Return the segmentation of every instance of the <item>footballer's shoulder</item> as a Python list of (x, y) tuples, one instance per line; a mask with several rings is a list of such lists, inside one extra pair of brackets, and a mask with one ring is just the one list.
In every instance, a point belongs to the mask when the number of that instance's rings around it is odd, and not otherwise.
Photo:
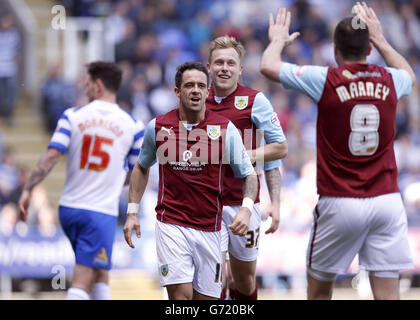
[(256, 90), (238, 83), (238, 88), (236, 92), (236, 95), (242, 95), (253, 96), (257, 95), (260, 91)]

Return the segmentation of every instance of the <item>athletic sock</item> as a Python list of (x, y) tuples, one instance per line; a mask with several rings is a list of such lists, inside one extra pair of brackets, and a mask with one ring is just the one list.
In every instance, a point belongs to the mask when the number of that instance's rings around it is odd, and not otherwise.
[(84, 290), (79, 288), (72, 287), (67, 291), (67, 295), (65, 299), (66, 300), (89, 300), (90, 298), (88, 293)]
[(90, 298), (93, 300), (109, 300), (111, 299), (110, 294), (110, 288), (108, 284), (103, 282), (98, 282), (93, 285), (91, 295), (90, 293)]
[(257, 300), (258, 294), (258, 286), (257, 283), (254, 292), (250, 295), (248, 296), (241, 293), (237, 290), (235, 292), (235, 300)]
[(223, 289), (222, 287), (221, 295), (219, 299), (220, 300), (225, 300), (226, 298), (226, 287), (224, 287)]
[(236, 295), (237, 291), (235, 289), (229, 288), (229, 298), (230, 296), (231, 300), (235, 300), (236, 299)]

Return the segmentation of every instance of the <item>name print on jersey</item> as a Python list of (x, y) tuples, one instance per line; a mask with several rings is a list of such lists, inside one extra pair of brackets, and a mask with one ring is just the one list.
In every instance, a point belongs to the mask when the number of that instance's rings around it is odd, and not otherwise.
[[(334, 89), (340, 99), (341, 102), (360, 97), (374, 97), (377, 99), (381, 99), (384, 101), (388, 97), (390, 90), (387, 86), (379, 82), (375, 83), (368, 81), (359, 81), (355, 82), (350, 82), (347, 88), (344, 84)], [(344, 69), (343, 74), (346, 78), (353, 79), (356, 77), (348, 71)]]
[(100, 127), (108, 130), (114, 133), (116, 137), (120, 137), (124, 134), (123, 130), (121, 130), (119, 126), (113, 122), (102, 119), (98, 119), (92, 118), (93, 119), (88, 119), (83, 122), (78, 124), (79, 131), (83, 133), (86, 129), (88, 129), (92, 127)]

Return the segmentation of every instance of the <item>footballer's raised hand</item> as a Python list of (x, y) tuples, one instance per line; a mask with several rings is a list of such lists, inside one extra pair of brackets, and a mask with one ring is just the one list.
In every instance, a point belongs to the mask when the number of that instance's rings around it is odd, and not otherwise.
[(276, 15), (276, 19), (274, 20), (273, 16), (270, 12), (269, 21), (269, 28), (268, 33), (269, 41), (278, 41), (283, 43), (285, 47), (292, 43), (300, 34), (299, 32), (295, 32), (290, 36), (289, 31), (291, 20), (291, 13), (284, 8), (280, 8)]
[[(360, 19), (368, 26), (370, 39), (374, 45), (378, 44), (381, 41), (385, 41), (385, 40), (380, 22), (375, 13), (373, 9), (367, 6), (366, 2), (361, 3), (356, 1), (356, 5), (353, 8), (353, 10)], [(362, 26), (357, 26), (360, 27)]]

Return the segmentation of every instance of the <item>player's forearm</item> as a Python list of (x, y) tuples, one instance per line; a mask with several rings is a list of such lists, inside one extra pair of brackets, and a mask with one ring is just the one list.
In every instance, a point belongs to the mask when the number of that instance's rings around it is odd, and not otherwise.
[(145, 191), (147, 185), (149, 174), (149, 169), (147, 168), (148, 169), (141, 167), (137, 162), (135, 166), (136, 167), (134, 167), (130, 178), (129, 195), (129, 203), (140, 203), (140, 201)]
[(385, 61), (388, 67), (392, 67), (393, 68), (406, 70), (409, 74), (412, 79), (413, 87), (416, 81), (416, 76), (413, 70), (406, 59), (395, 50), (387, 41), (382, 35), (376, 39), (372, 39), (372, 42)]
[(280, 143), (270, 143), (248, 152), (250, 156), (252, 163), (257, 162), (267, 162), (285, 158), (288, 153), (288, 146), (286, 141)]
[(269, 44), (263, 53), (260, 66), (260, 72), (265, 76), (271, 80), (278, 82), (280, 82), (279, 78), (279, 74), (281, 67), (284, 63), (281, 58), (281, 55), (285, 45), (284, 41), (273, 39)]
[(255, 201), (258, 191), (258, 181), (256, 173), (254, 172), (253, 174), (249, 175), (243, 179), (242, 192), (243, 190), (243, 198), (247, 197)]
[(269, 194), (270, 195), (270, 199), (272, 203), (280, 203), (281, 178), (280, 170), (277, 168), (271, 170), (265, 171), (265, 177)]
[(50, 148), (43, 154), (36, 167), (31, 174), (30, 178), (28, 180), (25, 184), (23, 189), (25, 190), (32, 191), (32, 189), (46, 178), (58, 161), (62, 153), (56, 149)]

